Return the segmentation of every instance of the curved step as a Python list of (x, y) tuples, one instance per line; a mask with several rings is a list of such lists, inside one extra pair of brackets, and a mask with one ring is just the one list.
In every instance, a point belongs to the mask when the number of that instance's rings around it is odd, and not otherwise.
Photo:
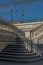
[(10, 55), (6, 55), (0, 54), (0, 57), (7, 58), (11, 58), (22, 59), (27, 59), (38, 58), (40, 57), (40, 55), (36, 55), (30, 56), (31, 55), (25, 56), (18, 56)]
[(34, 53), (20, 53), (19, 51), (19, 53), (7, 52), (1, 52), (0, 54), (12, 55), (19, 56), (17, 55), (22, 56), (26, 56), (31, 55), (29, 56), (37, 55)]
[(10, 58), (0, 58), (1, 61), (7, 61), (16, 62), (20, 62), (18, 63), (23, 62), (24, 63), (29, 62), (27, 63), (31, 62), (29, 63), (34, 62), (35, 62), (43, 59), (42, 57), (38, 57), (40, 58), (36, 58), (32, 59), (34, 58), (30, 59), (16, 59), (12, 58), (14, 59)]
[(25, 52), (21, 51), (23, 52), (19, 51), (15, 51), (17, 50), (13, 51), (3, 51), (3, 53), (14, 53), (18, 54), (16, 53), (20, 54), (18, 53), (23, 54), (21, 53), (25, 54), (29, 54), (32, 55), (28, 52), (23, 51)]
[(5, 52), (11, 52), (15, 53), (15, 52), (18, 53), (30, 53), (27, 51), (22, 51), (14, 50), (14, 52), (13, 51), (2, 51)]

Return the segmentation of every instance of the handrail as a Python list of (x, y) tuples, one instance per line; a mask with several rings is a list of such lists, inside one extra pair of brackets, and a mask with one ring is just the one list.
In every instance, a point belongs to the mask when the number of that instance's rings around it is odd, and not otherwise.
[(30, 31), (31, 35), (31, 38), (35, 36), (33, 35), (37, 36), (40, 32), (43, 32), (43, 24), (40, 25), (32, 30)]
[[(34, 35), (36, 35), (36, 37), (39, 33), (43, 32), (43, 24), (40, 25), (32, 30), (30, 32), (30, 38), (33, 42)], [(41, 55), (40, 50), (39, 52), (40, 48), (39, 50), (35, 44), (35, 47), (37, 49), (37, 53)], [(33, 45), (34, 47), (34, 44), (32, 44)]]
[(42, 24), (37, 27), (31, 30), (31, 31), (35, 31), (36, 30), (42, 26), (43, 26), (43, 24)]
[[(39, 40), (43, 38), (43, 34), (39, 39), (38, 37), (37, 44), (39, 44)], [(40, 52), (42, 56), (42, 52), (40, 50)]]

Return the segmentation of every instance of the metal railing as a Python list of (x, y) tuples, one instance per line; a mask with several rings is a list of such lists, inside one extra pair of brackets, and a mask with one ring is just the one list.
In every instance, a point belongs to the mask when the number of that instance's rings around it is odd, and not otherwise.
[(31, 35), (31, 38), (37, 36), (42, 32), (43, 32), (43, 24), (40, 25), (32, 30), (30, 31)]
[[(24, 43), (25, 47), (28, 51), (30, 51), (34, 53), (38, 53), (39, 55), (38, 49), (37, 51), (37, 46), (35, 45), (34, 44), (31, 38), (30, 39), (30, 40), (26, 38), (23, 34), (25, 33), (20, 30), (15, 26), (14, 26), (16, 30), (15, 29), (16, 35), (17, 35), (21, 38)], [(30, 35), (31, 37), (31, 34)], [(34, 49), (34, 50), (33, 51), (33, 49)]]
[[(43, 33), (43, 24), (41, 24), (41, 25), (37, 27), (30, 31), (30, 40), (32, 40), (32, 42), (35, 38), (35, 36), (37, 36)], [(36, 46), (38, 45), (33, 44), (35, 43), (32, 44), (31, 42), (31, 47), (32, 45), (34, 49), (34, 47), (36, 48), (34, 50), (39, 54), (41, 55), (40, 49)]]

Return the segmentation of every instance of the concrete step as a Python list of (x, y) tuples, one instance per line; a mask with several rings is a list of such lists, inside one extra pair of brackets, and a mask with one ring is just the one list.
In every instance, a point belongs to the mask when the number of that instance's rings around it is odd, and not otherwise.
[(6, 48), (3, 50), (23, 50), (25, 48)]
[(2, 51), (5, 52), (7, 51), (8, 52), (13, 52), (17, 50), (19, 53), (19, 51), (23, 51), (23, 49), (21, 49), (9, 50), (8, 49), (6, 50), (6, 49)]
[(9, 47), (9, 46), (5, 48), (22, 48), (26, 46), (11, 46)]
[(19, 58), (24, 59), (29, 59), (36, 58), (40, 57), (40, 55), (36, 55), (30, 56), (31, 55), (25, 56), (20, 56), (8, 55), (4, 54), (6, 55), (2, 54), (0, 54), (0, 57), (7, 58), (12, 58), (21, 59)]
[(5, 49), (1, 52), (30, 52), (32, 51), (24, 50), (5, 50)]
[(24, 48), (26, 46), (8, 46), (5, 48)]
[(8, 48), (25, 48), (25, 46), (12, 46), (10, 47), (5, 47)]
[(6, 48), (4, 49), (7, 50), (20, 50), (21, 49), (21, 50), (25, 48)]
[(25, 48), (21, 48), (17, 47), (19, 48), (14, 47), (10, 48), (7, 47), (2, 50), (4, 51), (15, 51), (16, 50), (21, 51), (25, 50)]
[(14, 46), (20, 46), (24, 45), (24, 43), (22, 44), (18, 44), (12, 45), (8, 45), (9, 47)]
[(25, 56), (31, 55), (29, 56), (37, 55), (34, 53), (24, 53), (20, 52), (22, 53), (18, 52), (19, 53), (15, 52), (1, 52), (0, 54), (3, 54), (6, 55), (4, 54), (11, 55), (19, 56), (18, 55), (23, 56), (27, 55)]
[(20, 54), (25, 53), (23, 54), (28, 53), (30, 52), (26, 51), (22, 52), (24, 51), (2, 51), (5, 53), (22, 53)]
[(12, 51), (13, 50), (9, 51), (2, 51), (5, 52), (11, 52), (16, 53), (14, 52), (19, 53), (29, 53), (29, 51), (20, 51), (16, 50)]
[(9, 58), (0, 58), (0, 61), (8, 61), (13, 62), (17, 62), (21, 63), (22, 61), (24, 63), (29, 62), (27, 63), (31, 62), (29, 63), (34, 62), (41, 60), (43, 60), (43, 58), (41, 57), (37, 57), (39, 58), (36, 58), (32, 59), (34, 58), (30, 59), (21, 59)]

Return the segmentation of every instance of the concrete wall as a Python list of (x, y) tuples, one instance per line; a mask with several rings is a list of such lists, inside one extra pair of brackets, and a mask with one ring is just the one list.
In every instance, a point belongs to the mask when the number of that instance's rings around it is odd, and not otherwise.
[(7, 46), (7, 42), (0, 42), (0, 52)]
[[(16, 37), (10, 38), (10, 39), (7, 37), (4, 37), (0, 38), (0, 52), (8, 45), (12, 45), (16, 44)], [(13, 39), (13, 40), (12, 41), (12, 39)]]
[(43, 23), (43, 22), (38, 22), (40, 23), (36, 22), (37, 23), (32, 22), (34, 23), (15, 23), (17, 24), (13, 23), (13, 25), (14, 25), (18, 27), (18, 28), (24, 30), (22, 31), (27, 31), (24, 29), (28, 29), (28, 31), (29, 31), (34, 28), (35, 28)]
[(2, 24), (0, 24), (0, 29), (5, 30), (12, 32), (14, 32), (14, 28), (13, 30), (12, 28)]
[(14, 34), (9, 33), (6, 31), (3, 32), (2, 30), (0, 33), (0, 52), (8, 45), (14, 45), (16, 42), (16, 35)]
[(7, 45), (13, 45), (17, 42), (0, 42), (0, 53), (5, 47), (6, 49)]
[(29, 40), (30, 38), (30, 32), (25, 32), (25, 38), (26, 36)]
[[(0, 53), (7, 45), (14, 45), (16, 43), (16, 34), (15, 34), (15, 30), (12, 28), (8, 26), (5, 25), (0, 23)], [(12, 33), (12, 32), (14, 32)], [(14, 33), (14, 34), (13, 33)]]

